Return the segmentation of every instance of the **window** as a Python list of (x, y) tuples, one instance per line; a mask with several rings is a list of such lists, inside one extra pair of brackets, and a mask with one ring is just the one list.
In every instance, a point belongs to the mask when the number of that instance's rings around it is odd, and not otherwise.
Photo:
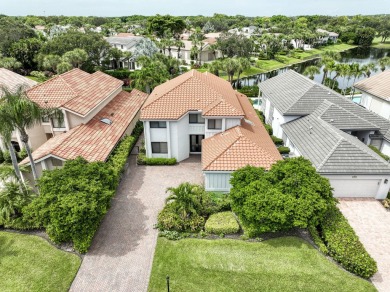
[(47, 116), (43, 116), (42, 118), (42, 122), (45, 123), (49, 123), (50, 121), (49, 117)]
[(52, 122), (53, 128), (65, 128), (65, 122), (63, 118), (61, 120), (56, 118), (52, 118)]
[(123, 49), (123, 45), (121, 45), (121, 49)]
[(167, 142), (153, 142), (151, 143), (152, 147), (152, 153), (168, 153), (167, 144)]
[(164, 121), (152, 121), (154, 122), (150, 122), (150, 128), (166, 128), (166, 122)]
[(214, 129), (218, 130), (222, 129), (222, 119), (209, 119), (208, 122), (208, 129)]
[(189, 114), (189, 123), (192, 124), (203, 124), (205, 123), (205, 119), (200, 115), (202, 114)]

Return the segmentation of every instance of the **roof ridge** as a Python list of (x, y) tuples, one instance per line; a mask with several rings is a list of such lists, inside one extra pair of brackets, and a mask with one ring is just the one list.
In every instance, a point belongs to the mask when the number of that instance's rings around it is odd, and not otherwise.
[[(144, 109), (148, 108), (150, 105), (154, 104), (154, 103), (162, 98), (169, 93), (174, 90), (181, 85), (185, 83), (189, 80), (190, 80), (192, 76), (190, 75), (188, 75), (188, 78), (183, 81), (164, 93), (159, 97), (158, 98), (153, 100), (142, 109)], [(171, 80), (165, 81), (167, 82), (173, 80), (172, 78)], [(164, 84), (165, 83), (161, 84), (158, 87)], [(156, 86), (155, 90), (157, 88)], [(148, 95), (151, 96), (151, 94)]]
[[(218, 155), (208, 164), (204, 167), (202, 168), (206, 169), (215, 161), (219, 158), (228, 150), (232, 147), (232, 145), (236, 143), (242, 136), (242, 134), (238, 132), (236, 128), (241, 126), (238, 125), (234, 127), (230, 129), (229, 129), (226, 131), (218, 133), (217, 135), (219, 135), (223, 134), (232, 129), (236, 130), (236, 132), (238, 135), (237, 139), (236, 139)], [(213, 138), (213, 135), (212, 137), (209, 138)]]
[(333, 148), (329, 152), (325, 157), (322, 162), (321, 162), (317, 168), (317, 171), (319, 171), (324, 165), (328, 160), (330, 157), (338, 147), (344, 139), (345, 138), (341, 137), (340, 138)]

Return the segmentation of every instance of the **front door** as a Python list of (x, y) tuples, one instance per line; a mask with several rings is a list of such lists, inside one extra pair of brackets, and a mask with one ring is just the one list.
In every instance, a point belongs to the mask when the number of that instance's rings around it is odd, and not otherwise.
[(193, 153), (201, 153), (201, 142), (204, 138), (204, 135), (190, 135), (190, 152)]

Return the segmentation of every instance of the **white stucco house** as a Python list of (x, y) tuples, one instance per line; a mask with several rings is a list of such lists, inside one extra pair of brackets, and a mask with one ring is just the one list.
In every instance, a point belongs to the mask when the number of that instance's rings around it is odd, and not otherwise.
[(144, 123), (145, 145), (147, 157), (176, 158), (179, 162), (190, 157), (190, 154), (201, 155), (206, 190), (226, 192), (230, 190), (230, 176), (232, 172), (247, 165), (259, 166), (269, 169), (273, 163), (281, 159), (279, 152), (275, 146), (246, 96), (234, 91), (230, 83), (208, 72), (202, 73), (192, 70), (155, 88), (148, 99), (141, 111), (141, 119)]
[[(65, 161), (81, 156), (90, 162), (97, 161), (105, 161), (123, 136), (131, 133), (140, 115), (140, 110), (148, 95), (136, 89), (129, 93), (122, 90), (123, 82), (100, 71), (90, 74), (79, 69), (78, 68), (57, 76), (26, 91), (27, 97), (42, 107), (58, 108), (62, 114), (61, 120), (56, 117), (49, 117), (41, 122), (42, 128), (47, 137), (47, 141), (33, 151), (32, 155), (39, 177), (43, 170), (50, 170), (58, 167), (62, 167)], [(24, 159), (20, 164), (30, 166), (29, 159)], [(32, 181), (30, 174), (24, 174), (25, 178)]]
[(323, 85), (317, 83), (293, 71), (289, 70), (260, 84), (260, 88), (263, 101), (262, 107), (267, 123), (272, 125), (275, 136), (282, 138), (291, 151), (290, 156), (303, 156), (309, 159), (320, 174), (330, 179), (336, 197), (373, 197), (379, 199), (385, 198), (389, 190), (390, 168), (389, 163), (378, 155), (367, 146), (387, 143), (390, 136), (390, 123), (385, 119), (367, 110)]
[(319, 37), (319, 42), (322, 44), (327, 43), (329, 39), (330, 40), (334, 43), (338, 43), (337, 42), (339, 36), (340, 35), (334, 32), (330, 32), (326, 30), (318, 28), (316, 31), (316, 32), (321, 34), (321, 37)]

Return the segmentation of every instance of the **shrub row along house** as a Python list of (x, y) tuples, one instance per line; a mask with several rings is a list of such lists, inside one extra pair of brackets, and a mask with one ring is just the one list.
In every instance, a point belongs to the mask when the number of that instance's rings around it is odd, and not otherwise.
[(205, 178), (205, 189), (211, 191), (230, 191), (230, 174), (234, 171), (249, 164), (267, 169), (274, 163), (282, 158), (252, 106), (247, 97), (233, 90), (230, 83), (208, 72), (202, 73), (192, 70), (155, 88), (148, 99), (141, 111), (141, 119), (144, 123), (146, 157), (175, 158), (179, 161), (189, 158), (190, 154), (202, 154), (202, 167)]
[(323, 85), (317, 83), (289, 69), (289, 71), (270, 79), (260, 84), (260, 88), (263, 100), (262, 109), (268, 124), (272, 125), (275, 136), (283, 139), (286, 146), (290, 147), (292, 156), (303, 156), (309, 159), (320, 174), (330, 179), (336, 197), (373, 197), (381, 200), (386, 197), (390, 186), (390, 164), (367, 146), (372, 145), (380, 148), (390, 142), (390, 122), (382, 117), (356, 104), (352, 101)]
[[(60, 111), (53, 116), (44, 118), (39, 126), (40, 136), (45, 142), (33, 151), (33, 157), (39, 176), (44, 170), (62, 166), (65, 161), (81, 156), (88, 161), (105, 161), (124, 135), (130, 134), (139, 118), (140, 110), (148, 95), (135, 89), (130, 93), (122, 91), (123, 82), (119, 80), (101, 72), (90, 74), (78, 69), (75, 69), (57, 76), (43, 83), (33, 87), (26, 92), (27, 97), (42, 107), (56, 108)], [(25, 159), (20, 164), (29, 165), (29, 160)]]

